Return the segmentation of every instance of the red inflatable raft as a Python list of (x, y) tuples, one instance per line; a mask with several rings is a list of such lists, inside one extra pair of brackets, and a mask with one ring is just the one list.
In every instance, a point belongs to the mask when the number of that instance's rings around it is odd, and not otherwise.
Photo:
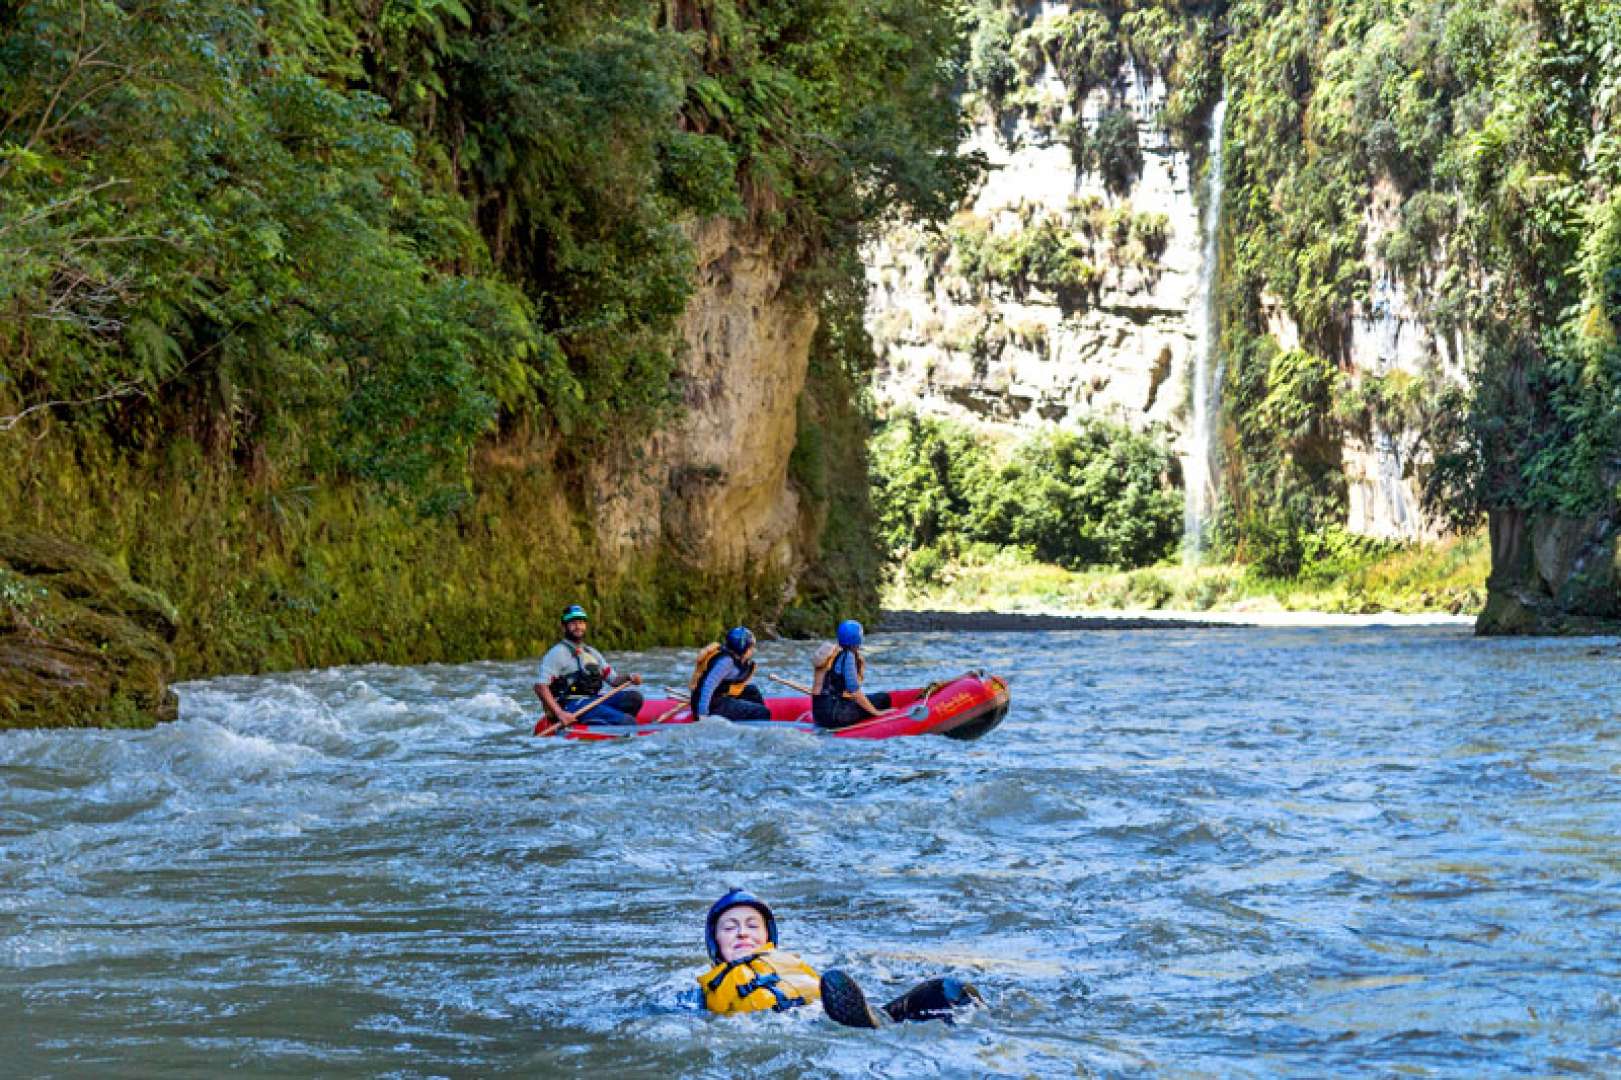
[[(813, 723), (809, 696), (766, 698), (772, 719), (756, 721), (727, 721), (711, 717), (709, 723), (736, 723), (742, 726), (792, 728), (840, 738), (878, 739), (904, 736), (936, 734), (959, 740), (975, 740), (998, 726), (1011, 706), (1007, 682), (996, 676), (970, 673), (928, 687), (890, 691), (892, 708), (876, 716), (841, 729), (820, 729)], [(649, 734), (694, 723), (694, 719), (685, 702), (673, 699), (646, 700), (633, 725), (592, 724), (589, 716), (559, 732), (551, 720), (543, 717), (535, 726), (535, 735), (594, 741)]]

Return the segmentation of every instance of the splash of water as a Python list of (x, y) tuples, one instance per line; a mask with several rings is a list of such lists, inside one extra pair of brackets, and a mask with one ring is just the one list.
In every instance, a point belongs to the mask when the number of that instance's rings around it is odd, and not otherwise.
[(1197, 304), (1194, 314), (1197, 333), (1192, 380), (1192, 430), (1184, 474), (1186, 496), (1184, 534), (1184, 558), (1191, 566), (1200, 562), (1211, 509), (1215, 500), (1216, 437), (1223, 369), (1219, 348), (1219, 318), (1218, 301), (1219, 241), (1224, 182), (1223, 167), (1223, 144), (1226, 101), (1224, 94), (1212, 111), (1206, 198), (1202, 220), (1203, 243)]

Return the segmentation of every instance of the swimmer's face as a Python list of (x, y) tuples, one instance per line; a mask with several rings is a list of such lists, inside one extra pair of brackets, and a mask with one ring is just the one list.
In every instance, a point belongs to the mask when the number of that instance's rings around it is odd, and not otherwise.
[(715, 937), (722, 959), (728, 962), (733, 962), (758, 952), (769, 942), (764, 917), (757, 909), (746, 905), (736, 905), (724, 911), (716, 922)]

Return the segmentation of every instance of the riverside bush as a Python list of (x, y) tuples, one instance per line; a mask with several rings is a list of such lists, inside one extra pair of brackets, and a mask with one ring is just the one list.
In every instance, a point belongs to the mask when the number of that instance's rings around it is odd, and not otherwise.
[(908, 574), (931, 579), (960, 544), (979, 543), (1025, 548), (1035, 558), (1069, 567), (1148, 565), (1173, 552), (1180, 533), (1183, 506), (1171, 455), (1162, 432), (1138, 432), (1106, 420), (1092, 419), (1075, 428), (1046, 428), (1009, 449), (947, 421), (907, 415), (893, 420), (874, 440), (872, 480), (881, 536), (893, 558), (908, 558)]

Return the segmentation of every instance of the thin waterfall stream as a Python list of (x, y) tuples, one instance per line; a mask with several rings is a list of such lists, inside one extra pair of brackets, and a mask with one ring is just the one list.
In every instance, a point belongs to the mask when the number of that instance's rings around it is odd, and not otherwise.
[(1190, 565), (1199, 563), (1205, 544), (1205, 534), (1215, 499), (1216, 438), (1223, 373), (1219, 345), (1219, 245), (1223, 192), (1223, 144), (1226, 98), (1224, 93), (1212, 112), (1205, 202), (1202, 218), (1203, 249), (1196, 306), (1193, 311), (1196, 333), (1192, 379), (1192, 424), (1184, 473), (1186, 497), (1184, 536), (1184, 558)]

